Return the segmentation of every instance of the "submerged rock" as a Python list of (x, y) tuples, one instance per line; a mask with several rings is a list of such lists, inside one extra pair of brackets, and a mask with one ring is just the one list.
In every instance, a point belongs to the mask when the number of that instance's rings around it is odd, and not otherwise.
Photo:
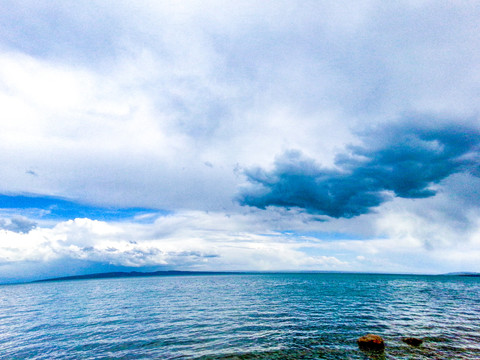
[(363, 350), (384, 350), (385, 346), (385, 344), (383, 340), (380, 336), (372, 334), (367, 334), (367, 335), (360, 337), (357, 341), (359, 348)]
[(409, 345), (414, 346), (418, 346), (422, 344), (423, 342), (423, 340), (413, 337), (405, 337), (407, 338), (402, 338), (402, 341)]

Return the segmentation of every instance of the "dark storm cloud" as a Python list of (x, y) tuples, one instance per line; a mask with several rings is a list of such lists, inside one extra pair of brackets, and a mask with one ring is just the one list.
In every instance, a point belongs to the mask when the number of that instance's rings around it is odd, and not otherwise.
[(417, 123), (411, 121), (375, 129), (363, 134), (364, 146), (351, 146), (348, 153), (337, 156), (334, 169), (327, 169), (305, 156), (299, 151), (288, 151), (276, 159), (274, 170), (268, 171), (258, 168), (245, 170), (245, 174), (251, 186), (240, 193), (239, 202), (243, 205), (248, 205), (263, 209), (269, 206), (287, 207), (299, 207), (310, 213), (321, 214), (337, 218), (343, 217), (348, 218), (367, 213), (372, 209), (395, 196), (410, 199), (432, 197), (437, 192), (431, 187), (454, 173), (467, 172), (479, 177), (480, 153), (480, 130), (471, 126), (436, 122), (420, 117)]
[(31, 230), (33, 229), (37, 226), (36, 222), (32, 221), (27, 218), (21, 216), (17, 216), (8, 220), (0, 219), (0, 229), (2, 229), (15, 232), (23, 233), (27, 233)]

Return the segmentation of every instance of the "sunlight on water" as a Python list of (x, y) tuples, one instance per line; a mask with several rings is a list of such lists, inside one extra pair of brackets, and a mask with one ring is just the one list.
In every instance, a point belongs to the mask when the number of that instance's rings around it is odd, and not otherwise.
[[(419, 276), (328, 274), (255, 274), (257, 275), (185, 276), (70, 281), (0, 286), (0, 338), (2, 359), (108, 359), (327, 359), (480, 359), (480, 278)], [(356, 339), (367, 333), (377, 333), (385, 339), (387, 346), (384, 354), (366, 354), (357, 349)], [(421, 337), (425, 343), (417, 348), (404, 344), (400, 339), (405, 336)]]

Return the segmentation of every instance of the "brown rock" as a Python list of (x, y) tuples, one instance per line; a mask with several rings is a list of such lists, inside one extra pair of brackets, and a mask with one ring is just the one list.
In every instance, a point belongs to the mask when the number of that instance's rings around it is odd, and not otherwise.
[(357, 341), (359, 348), (363, 350), (384, 350), (385, 346), (385, 344), (383, 340), (380, 336), (372, 334), (367, 334), (367, 335), (360, 337)]
[(408, 344), (409, 345), (414, 346), (418, 346), (422, 344), (423, 342), (423, 340), (417, 338), (411, 337), (405, 337), (407, 338), (402, 338), (402, 341)]

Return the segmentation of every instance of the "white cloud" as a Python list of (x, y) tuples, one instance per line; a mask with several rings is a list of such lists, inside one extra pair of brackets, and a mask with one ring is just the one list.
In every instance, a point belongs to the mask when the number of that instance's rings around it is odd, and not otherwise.
[(221, 214), (187, 213), (162, 217), (152, 224), (124, 223), (109, 223), (87, 219), (78, 219), (61, 222), (52, 228), (38, 227), (27, 233), (16, 233), (6, 230), (0, 230), (0, 269), (30, 263), (31, 272), (23, 275), (31, 278), (35, 276), (36, 266), (44, 270), (49, 264), (62, 264), (65, 269), (71, 262), (82, 261), (119, 266), (142, 268), (156, 266), (186, 270), (278, 270), (319, 269), (338, 270), (348, 264), (332, 256), (307, 254), (301, 250), (302, 244), (291, 241), (278, 233), (257, 234), (240, 229), (238, 222)]
[[(463, 270), (478, 271), (477, 256), (480, 252), (479, 220), (475, 231), (464, 242), (430, 248), (417, 234), (405, 230), (414, 228), (418, 225), (406, 219), (397, 222), (398, 228), (389, 227), (390, 237), (363, 239), (324, 239), (321, 235), (317, 237), (272, 231), (268, 223), (259, 223), (258, 218), (250, 214), (226, 216), (221, 213), (189, 212), (159, 217), (154, 223), (146, 224), (127, 222), (106, 222), (87, 219), (78, 219), (61, 222), (52, 228), (38, 227), (27, 233), (16, 233), (6, 230), (0, 230), (0, 272), (13, 267), (21, 268), (28, 264), (28, 271), (24, 269), (24, 278), (33, 278), (40, 268), (45, 277), (54, 276), (59, 263), (65, 269), (80, 261), (120, 267), (132, 267), (140, 270), (158, 268), (189, 270), (320, 270), (422, 273), (436, 273)], [(391, 218), (387, 224), (394, 224)]]

